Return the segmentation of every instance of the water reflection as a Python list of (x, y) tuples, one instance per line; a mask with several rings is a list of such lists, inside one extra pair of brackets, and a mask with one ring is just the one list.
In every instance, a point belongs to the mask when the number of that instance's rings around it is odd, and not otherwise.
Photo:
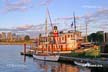
[(87, 69), (89, 68), (84, 68), (72, 65), (62, 63), (54, 62), (48, 62), (36, 60), (32, 59), (34, 58), (28, 57), (27, 57), (20, 55), (20, 53), (23, 48), (23, 46), (21, 45), (0, 45), (0, 72), (107, 72), (108, 70), (108, 68), (93, 68)]
[(23, 58), (25, 64), (26, 60), (26, 56), (24, 54), (24, 60)]
[(82, 68), (80, 67), (74, 66), (67, 64), (55, 62), (51, 62), (45, 61), (34, 60), (36, 64), (36, 65), (39, 69), (40, 70), (43, 72), (91, 72), (90, 69), (86, 68)]

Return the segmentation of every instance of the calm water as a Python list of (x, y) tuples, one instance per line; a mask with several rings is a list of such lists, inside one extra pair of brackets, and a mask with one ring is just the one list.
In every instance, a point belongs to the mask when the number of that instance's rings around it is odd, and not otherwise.
[(79, 67), (69, 64), (62, 63), (56, 62), (48, 62), (36, 60), (30, 57), (26, 57), (26, 61), (24, 61), (25, 57), (20, 55), (20, 52), (23, 48), (23, 46), (19, 45), (0, 45), (0, 72), (89, 72), (93, 71), (95, 72), (95, 70), (93, 70), (86, 68)]

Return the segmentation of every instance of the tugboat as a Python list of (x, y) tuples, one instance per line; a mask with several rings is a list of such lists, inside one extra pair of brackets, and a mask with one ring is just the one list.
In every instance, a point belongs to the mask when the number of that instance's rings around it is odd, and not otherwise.
[[(46, 17), (45, 23), (46, 27), (45, 28), (45, 36), (42, 36), (40, 33), (38, 40), (37, 45), (38, 43), (38, 46), (36, 50), (34, 51), (37, 52), (33, 54), (33, 57), (37, 59), (44, 60), (54, 61), (58, 61), (60, 56), (60, 54), (64, 54), (68, 53), (67, 54), (71, 53), (72, 50), (76, 50), (76, 49), (80, 48), (81, 42), (82, 44), (83, 39), (81, 35), (81, 32), (77, 31), (76, 32), (75, 17), (74, 15), (74, 26), (75, 30), (69, 30), (68, 32), (64, 32), (64, 31), (59, 32), (57, 26), (53, 26), (51, 22), (50, 23), (52, 27), (51, 26), (52, 30), (51, 32), (48, 32), (47, 26), (48, 22), (47, 24), (47, 19)], [(46, 15), (49, 15), (48, 17), (50, 18), (49, 11), (46, 11), (49, 13)], [(51, 21), (51, 19), (49, 20)]]

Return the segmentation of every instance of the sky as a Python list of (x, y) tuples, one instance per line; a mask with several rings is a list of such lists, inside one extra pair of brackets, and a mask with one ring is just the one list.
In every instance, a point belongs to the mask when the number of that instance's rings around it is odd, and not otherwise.
[(50, 15), (52, 22), (58, 26), (59, 30), (70, 29), (71, 29), (70, 24), (72, 23), (73, 19), (73, 13), (75, 13), (76, 19), (76, 23), (78, 27), (78, 30), (82, 31), (84, 34), (85, 30), (85, 25), (87, 22), (88, 29), (88, 33), (95, 32), (99, 30), (103, 30), (107, 32), (108, 32), (107, 28), (108, 24), (108, 20), (107, 22), (108, 16), (108, 0), (0, 0), (0, 32), (6, 32), (11, 31), (16, 33), (23, 34), (35, 35), (44, 31), (44, 27), (46, 16), (47, 18), (46, 7), (48, 7)]

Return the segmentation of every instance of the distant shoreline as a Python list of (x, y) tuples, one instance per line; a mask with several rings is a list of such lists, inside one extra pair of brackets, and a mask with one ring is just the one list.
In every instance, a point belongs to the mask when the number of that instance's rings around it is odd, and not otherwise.
[(19, 43), (15, 42), (10, 43), (8, 42), (0, 42), (0, 45), (24, 45), (25, 44), (30, 45), (32, 43), (25, 43), (17, 42)]

